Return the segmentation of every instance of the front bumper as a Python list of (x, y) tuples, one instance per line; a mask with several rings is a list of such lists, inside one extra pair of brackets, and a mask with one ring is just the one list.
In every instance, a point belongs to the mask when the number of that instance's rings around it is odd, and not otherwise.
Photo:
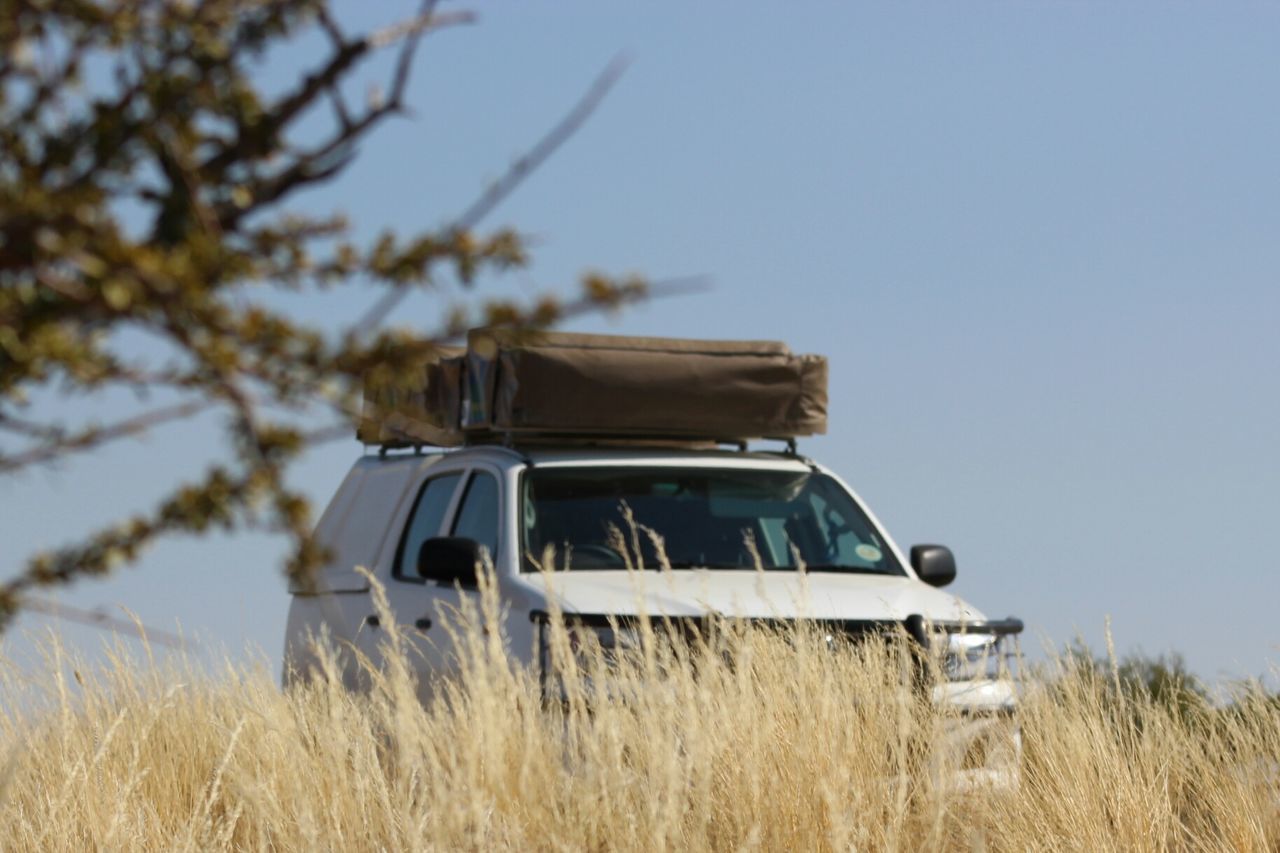
[[(839, 635), (859, 639), (875, 636), (908, 636), (919, 650), (914, 673), (904, 676), (904, 684), (929, 691), (930, 700), (941, 712), (941, 728), (930, 748), (929, 768), (936, 782), (954, 791), (985, 787), (1010, 788), (1018, 786), (1022, 741), (1017, 715), (1018, 691), (1016, 676), (1019, 654), (1017, 640), (1024, 623), (1014, 618), (976, 623), (944, 622), (931, 623), (915, 616), (903, 621), (814, 621), (830, 640)], [(568, 698), (564, 683), (553, 671), (548, 636), (554, 618), (544, 611), (534, 611), (536, 653), (534, 658), (546, 701), (565, 703)], [(559, 616), (570, 631), (601, 632), (611, 640), (640, 624), (645, 617), (574, 613)], [(945, 660), (946, 640), (961, 635), (995, 637), (988, 654), (976, 668), (972, 660), (960, 670), (972, 677), (956, 678), (958, 672)], [(712, 636), (720, 617), (666, 619), (656, 616), (648, 621), (655, 632), (688, 638)], [(794, 624), (795, 620), (746, 620), (772, 629)]]

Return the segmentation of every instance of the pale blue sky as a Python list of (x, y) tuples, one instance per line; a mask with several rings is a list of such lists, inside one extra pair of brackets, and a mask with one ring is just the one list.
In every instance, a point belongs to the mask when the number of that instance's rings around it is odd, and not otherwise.
[[(1280, 287), (1280, 6), (1275, 4), (1089, 3), (642, 4), (476, 2), (478, 25), (437, 34), (424, 45), (411, 88), (416, 118), (383, 127), (343, 178), (308, 201), (345, 209), (363, 233), (443, 223), (554, 121), (616, 52), (627, 51), (634, 63), (592, 122), (491, 219), (537, 235), (534, 267), (476, 291), (506, 294), (561, 287), (586, 268), (711, 277), (713, 291), (571, 324), (574, 329), (635, 334), (779, 339), (831, 358), (831, 434), (801, 447), (837, 470), (869, 501), (901, 545), (934, 540), (954, 547), (961, 571), (953, 589), (993, 616), (1022, 615), (1036, 637), (1067, 641), (1077, 629), (1098, 646), (1109, 614), (1119, 650), (1180, 650), (1203, 676), (1259, 674), (1280, 657), (1274, 536), (1280, 507)], [(278, 660), (287, 599), (278, 571), (281, 542), (257, 535), (167, 543), (110, 581), (81, 583), (60, 597), (77, 606), (123, 602), (156, 626), (180, 624), (239, 650), (248, 641)], [(199, 472), (211, 459), (218, 435), (207, 421), (3, 484), (0, 531), (11, 568), (34, 549), (153, 501), (178, 474)], [(353, 438), (312, 452), (295, 474), (321, 507), (360, 450)], [(368, 293), (297, 304), (293, 309), (335, 325), (367, 305)], [(429, 326), (453, 292), (408, 299), (392, 322)], [(295, 52), (262, 72), (276, 86), (299, 67)], [(73, 643), (97, 642), (91, 631), (68, 630)], [(376, 4), (389, 17), (410, 5)]]

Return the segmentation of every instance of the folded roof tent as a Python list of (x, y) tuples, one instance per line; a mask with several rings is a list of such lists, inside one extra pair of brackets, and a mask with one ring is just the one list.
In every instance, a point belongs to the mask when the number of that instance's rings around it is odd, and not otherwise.
[(471, 330), (465, 351), (443, 351), (423, 365), (418, 384), (391, 386), (366, 383), (364, 415), (357, 433), (361, 441), (374, 444), (451, 446), (500, 440), (743, 441), (754, 438), (793, 438), (826, 432), (827, 362), (822, 356), (792, 354), (784, 343), (764, 341), (713, 341), (490, 329)]

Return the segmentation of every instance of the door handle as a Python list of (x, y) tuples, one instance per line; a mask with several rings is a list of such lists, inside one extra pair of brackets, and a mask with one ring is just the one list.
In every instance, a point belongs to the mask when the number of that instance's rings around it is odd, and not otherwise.
[[(375, 629), (380, 627), (380, 617), (376, 614), (370, 614), (364, 618), (364, 624)], [(419, 631), (426, 631), (430, 629), (432, 625), (432, 621), (428, 618), (423, 617), (416, 620), (414, 624)]]

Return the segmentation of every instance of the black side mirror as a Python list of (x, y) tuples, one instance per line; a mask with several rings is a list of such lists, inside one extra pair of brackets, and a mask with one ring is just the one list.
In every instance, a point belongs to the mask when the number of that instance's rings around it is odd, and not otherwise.
[(956, 565), (954, 556), (949, 548), (939, 545), (914, 545), (910, 552), (910, 561), (913, 569), (922, 581), (934, 587), (944, 587), (956, 578)]
[(476, 568), (481, 559), (480, 545), (475, 540), (461, 537), (434, 537), (423, 542), (418, 553), (417, 570), (421, 577), (451, 586), (457, 581), (464, 587), (474, 587), (476, 583)]

